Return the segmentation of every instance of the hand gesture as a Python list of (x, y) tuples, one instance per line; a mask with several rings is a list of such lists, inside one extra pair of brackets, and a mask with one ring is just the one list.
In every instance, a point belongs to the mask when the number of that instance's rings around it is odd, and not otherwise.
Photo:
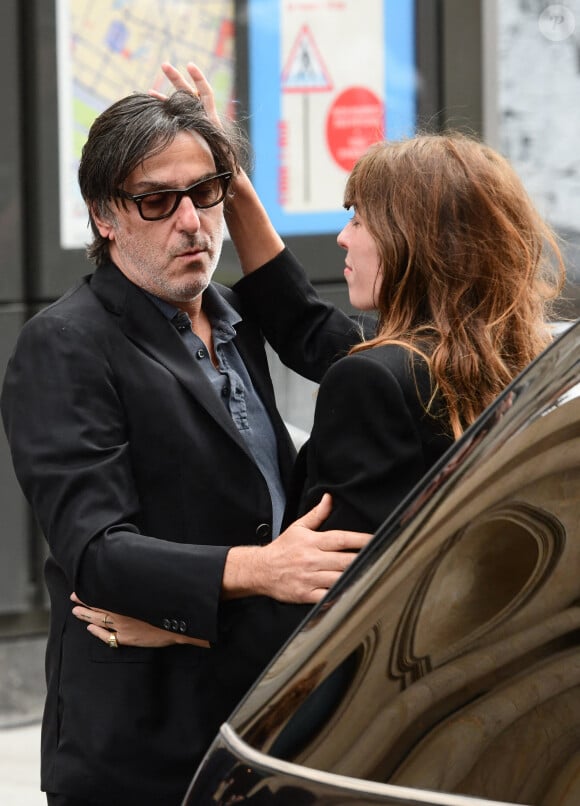
[[(113, 648), (120, 646), (158, 648), (166, 647), (175, 644), (188, 644), (206, 648), (210, 646), (209, 642), (158, 628), (146, 622), (96, 607), (91, 607), (83, 603), (73, 591), (70, 599), (77, 604), (72, 610), (73, 616), (87, 623), (87, 630), (94, 636)], [(110, 638), (113, 633), (115, 640)]]
[(236, 598), (240, 596), (255, 594), (266, 595), (283, 602), (298, 603), (315, 603), (320, 601), (371, 538), (371, 534), (342, 530), (316, 531), (329, 516), (332, 506), (331, 495), (325, 494), (318, 505), (293, 523), (272, 542), (262, 547), (236, 547), (230, 550), (224, 571), (223, 584), (223, 598)]
[[(161, 66), (163, 72), (176, 90), (182, 90), (199, 97), (203, 105), (208, 118), (215, 124), (222, 127), (222, 122), (217, 111), (214, 94), (211, 86), (203, 73), (195, 63), (190, 62), (185, 66), (191, 78), (193, 83), (191, 83), (185, 78), (181, 72), (168, 62), (164, 62)], [(148, 94), (161, 100), (165, 99), (166, 96), (160, 93), (155, 90), (151, 89)]]

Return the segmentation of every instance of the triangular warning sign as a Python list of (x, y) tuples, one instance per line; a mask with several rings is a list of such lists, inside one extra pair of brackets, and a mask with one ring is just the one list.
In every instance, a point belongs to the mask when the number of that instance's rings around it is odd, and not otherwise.
[(292, 47), (287, 61), (282, 73), (281, 86), (283, 92), (296, 92), (301, 93), (331, 91), (333, 86), (308, 26), (304, 25), (300, 30)]

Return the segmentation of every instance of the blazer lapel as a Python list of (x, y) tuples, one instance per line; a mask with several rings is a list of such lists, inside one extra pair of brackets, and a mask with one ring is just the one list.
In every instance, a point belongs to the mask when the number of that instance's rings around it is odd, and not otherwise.
[(98, 268), (90, 280), (91, 287), (106, 308), (118, 317), (119, 325), (127, 337), (172, 373), (192, 397), (203, 406), (221, 428), (251, 457), (251, 454), (219, 397), (196, 362), (174, 327), (138, 287), (127, 279), (114, 265), (110, 264)]

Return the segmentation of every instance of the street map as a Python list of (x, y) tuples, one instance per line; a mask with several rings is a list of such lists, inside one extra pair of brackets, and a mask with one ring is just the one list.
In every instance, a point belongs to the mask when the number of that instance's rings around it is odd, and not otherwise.
[(195, 61), (207, 75), (214, 89), (219, 111), (227, 115), (232, 98), (234, 70), (234, 0), (57, 0), (60, 182), (61, 188), (61, 247), (66, 248), (82, 248), (88, 239), (86, 211), (78, 190), (76, 177), (81, 151), (91, 124), (97, 115), (114, 101), (135, 91), (146, 91), (151, 87), (165, 93), (171, 89), (160, 70), (160, 64), (167, 60), (182, 70), (188, 61)]

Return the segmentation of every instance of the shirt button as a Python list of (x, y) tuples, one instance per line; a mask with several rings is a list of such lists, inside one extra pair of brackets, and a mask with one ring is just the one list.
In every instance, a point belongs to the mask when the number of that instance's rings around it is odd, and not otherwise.
[(271, 538), (271, 525), (267, 523), (262, 523), (258, 525), (255, 533), (259, 540), (265, 542)]
[(207, 355), (206, 349), (201, 348), (196, 351), (196, 355), (197, 359), (201, 360), (205, 358)]
[(229, 385), (224, 385), (222, 389), (222, 395), (223, 397), (227, 397), (230, 393), (230, 389)]
[(188, 315), (183, 311), (181, 311), (173, 317), (172, 322), (180, 333), (185, 332), (188, 330), (191, 330), (191, 321)]

